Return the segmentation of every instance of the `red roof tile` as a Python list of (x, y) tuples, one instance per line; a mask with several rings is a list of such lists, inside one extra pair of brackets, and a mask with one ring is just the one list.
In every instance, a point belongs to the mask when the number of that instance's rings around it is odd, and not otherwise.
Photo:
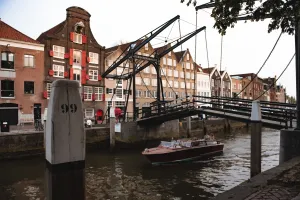
[(39, 42), (33, 39), (17, 30), (7, 24), (1, 20), (0, 21), (0, 38), (9, 39), (13, 40), (26, 42), (40, 44)]
[(62, 22), (50, 29), (41, 34), (41, 35), (36, 39), (40, 41), (43, 37), (47, 36), (51, 36), (58, 32), (59, 31), (64, 27), (65, 21)]
[(212, 68), (204, 68), (203, 71), (204, 72), (209, 74), (213, 71), (214, 67), (210, 67)]

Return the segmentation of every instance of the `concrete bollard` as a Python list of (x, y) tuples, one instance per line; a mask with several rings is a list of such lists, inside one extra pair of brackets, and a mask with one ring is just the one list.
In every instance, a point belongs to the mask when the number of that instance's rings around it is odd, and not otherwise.
[(116, 120), (115, 116), (114, 109), (112, 106), (110, 109), (110, 150), (112, 153), (115, 149), (115, 128)]
[(252, 102), (251, 121), (251, 169), (250, 176), (252, 177), (260, 173), (261, 173), (261, 133), (262, 129), (261, 116), (261, 111), (260, 102), (258, 101), (254, 101)]
[(81, 99), (78, 91), (79, 85), (77, 81), (63, 80), (57, 80), (52, 83), (52, 89), (48, 106), (46, 126), (46, 182), (47, 187), (46, 195), (48, 200), (61, 200), (59, 199), (69, 200), (74, 199), (81, 200), (85, 200), (85, 175), (84, 171), (85, 165), (85, 139), (83, 112)]
[(190, 137), (191, 135), (191, 117), (190, 116), (186, 118), (187, 126), (187, 137)]

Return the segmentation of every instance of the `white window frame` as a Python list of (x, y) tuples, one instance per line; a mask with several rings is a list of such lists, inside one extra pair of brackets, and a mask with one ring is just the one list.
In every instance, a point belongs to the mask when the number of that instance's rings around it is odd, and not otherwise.
[(73, 42), (78, 44), (82, 44), (82, 34), (77, 34), (79, 33), (74, 32), (74, 38)]
[(150, 73), (150, 69), (151, 68), (147, 67), (142, 71), (145, 73)]
[[(34, 68), (35, 64), (35, 57), (33, 55), (25, 54), (24, 57), (24, 67), (29, 67)], [(32, 62), (29, 61), (32, 59)]]
[(162, 83), (163, 87), (166, 87), (166, 80), (162, 80)]
[[(94, 118), (94, 109), (92, 108), (87, 108), (84, 110), (85, 116), (85, 118)], [(88, 116), (87, 113), (89, 112), (92, 114)]]
[(53, 77), (64, 78), (64, 67), (63, 65), (59, 65), (53, 64), (52, 68), (54, 73), (53, 72)]
[(180, 82), (180, 86), (181, 88), (185, 88), (185, 83), (184, 82)]
[(190, 83), (188, 82), (186, 83), (187, 89), (190, 89)]
[(125, 107), (125, 101), (115, 101), (114, 104), (115, 102), (115, 107)]
[(191, 69), (191, 65), (188, 61), (185, 65), (186, 67), (186, 69)]
[(90, 52), (89, 51), (89, 56), (90, 60), (89, 63), (94, 64), (99, 64), (99, 54), (98, 53)]
[(163, 65), (166, 65), (167, 63), (166, 59), (167, 58), (163, 57)]
[(190, 57), (188, 52), (187, 55), (187, 59), (189, 62)]
[(157, 86), (157, 79), (152, 79), (151, 82), (152, 87), (153, 86)]
[(91, 86), (84, 86), (83, 90), (84, 92), (84, 101), (92, 101), (93, 87)]
[(55, 45), (53, 45), (53, 57), (55, 58), (64, 59), (65, 49), (66, 48), (61, 46)]
[(169, 66), (173, 66), (173, 62), (172, 58), (168, 58), (167, 61), (167, 65)]
[(152, 74), (157, 74), (156, 70), (154, 66), (151, 67), (152, 71)]
[(178, 77), (178, 70), (174, 70), (174, 77)]
[(173, 70), (172, 69), (168, 69), (168, 76), (172, 77), (173, 75)]
[(136, 83), (135, 81), (136, 85), (141, 85), (142, 81), (141, 82), (141, 77), (136, 77)]
[(147, 52), (149, 48), (148, 44), (149, 43), (145, 44), (145, 49)]
[(186, 79), (190, 79), (190, 73), (188, 72), (186, 72)]
[(51, 83), (47, 83), (46, 85), (47, 95), (47, 99), (51, 98), (50, 97), (52, 86), (52, 84)]
[(177, 65), (177, 61), (175, 60), (173, 60), (173, 66), (176, 67)]
[(174, 88), (178, 88), (179, 86), (179, 82), (178, 81), (174, 81)]
[(147, 78), (142, 79), (145, 81), (142, 83), (148, 86), (150, 85), (150, 80), (151, 79)]
[(184, 72), (182, 70), (180, 73), (180, 78), (184, 78)]
[(89, 80), (94, 81), (98, 81), (98, 72), (99, 74), (98, 70), (90, 69), (89, 70)]
[(102, 87), (95, 87), (94, 90), (95, 97), (95, 101), (103, 101), (104, 100), (103, 97), (104, 88)]
[(171, 80), (169, 80), (169, 86), (173, 87), (173, 81)]

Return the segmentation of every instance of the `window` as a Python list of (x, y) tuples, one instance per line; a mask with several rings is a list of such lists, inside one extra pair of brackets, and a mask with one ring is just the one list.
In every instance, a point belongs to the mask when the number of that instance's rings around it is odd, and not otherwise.
[(95, 97), (95, 101), (103, 101), (104, 100), (103, 97), (103, 87), (95, 87), (94, 89)]
[(76, 50), (74, 50), (73, 53), (73, 64), (76, 64), (81, 65), (81, 52)]
[(98, 70), (89, 70), (89, 80), (96, 81), (98, 80)]
[(121, 89), (116, 89), (116, 97), (120, 99), (124, 98), (123, 97), (123, 90)]
[(150, 79), (148, 78), (144, 78), (144, 84), (148, 86), (149, 84), (150, 86)]
[(180, 83), (181, 87), (181, 88), (185, 88), (185, 83), (183, 82)]
[(172, 66), (173, 64), (173, 60), (170, 58), (168, 58), (167, 61), (167, 65)]
[(191, 79), (194, 79), (195, 78), (195, 74), (193, 73), (191, 73)]
[(163, 57), (163, 65), (166, 65), (166, 59), (167, 58)]
[(93, 87), (84, 86), (84, 100), (91, 101), (92, 100), (93, 88)]
[(14, 54), (12, 53), (6, 52), (2, 52), (1, 57), (1, 68), (6, 69), (14, 69)]
[(140, 90), (136, 90), (136, 97), (141, 97), (141, 91)]
[(125, 107), (125, 101), (115, 101), (115, 107)]
[(136, 85), (141, 85), (141, 77), (136, 77), (136, 83), (135, 81)]
[(152, 79), (152, 86), (157, 86), (157, 79)]
[(150, 69), (151, 68), (147, 67), (142, 71), (145, 73), (150, 73)]
[(170, 69), (168, 71), (168, 76), (172, 76), (171, 77), (173, 76), (173, 72), (172, 71), (174, 70)]
[(55, 77), (59, 77), (64, 78), (64, 66), (60, 65), (57, 65), (53, 64), (53, 69), (54, 73), (53, 76)]
[(148, 48), (148, 44), (149, 43), (145, 44), (145, 49), (147, 52)]
[(64, 59), (65, 47), (64, 47), (53, 45), (53, 57), (57, 58)]
[(162, 83), (163, 87), (166, 87), (166, 80), (162, 80)]
[(85, 118), (94, 118), (94, 109), (92, 108), (89, 108), (85, 109)]
[(190, 83), (185, 84), (187, 85), (187, 89), (190, 89)]
[(176, 60), (173, 60), (173, 65), (175, 68), (177, 64)]
[(8, 80), (1, 80), (1, 97), (12, 97), (16, 96), (14, 94), (14, 81)]
[(178, 71), (176, 70), (174, 70), (174, 77), (178, 77)]
[(169, 51), (168, 56), (171, 56), (171, 52), (170, 53)]
[(47, 83), (46, 87), (47, 93), (47, 99), (51, 98), (50, 97), (51, 91), (51, 83)]
[(186, 69), (190, 69), (191, 67), (190, 68), (190, 63), (186, 63)]
[(193, 88), (190, 89), (195, 89), (195, 84), (193, 83), (191, 83), (191, 87)]
[(152, 74), (157, 74), (155, 67), (152, 67)]
[(171, 79), (169, 82), (169, 86), (172, 87), (173, 87), (173, 81)]
[(34, 67), (34, 56), (30, 55), (24, 55), (24, 66), (27, 67)]
[(82, 44), (82, 35), (77, 33), (74, 33), (74, 43)]
[(99, 63), (99, 54), (97, 53), (89, 52), (89, 54), (90, 62), (88, 63), (97, 64)]
[(112, 107), (113, 106), (113, 102), (111, 101), (107, 101), (107, 105), (108, 107)]
[(183, 78), (184, 78), (184, 72), (180, 72), (180, 77)]
[(154, 98), (158, 97), (157, 96), (157, 91), (155, 89), (152, 93)]
[(190, 56), (189, 58), (189, 54), (187, 54), (187, 60), (189, 60)]
[(188, 71), (186, 74), (186, 78), (189, 79), (190, 79), (190, 73)]
[(177, 88), (178, 88), (178, 81), (174, 81), (174, 87)]
[(32, 81), (24, 81), (24, 94), (34, 94), (34, 82)]

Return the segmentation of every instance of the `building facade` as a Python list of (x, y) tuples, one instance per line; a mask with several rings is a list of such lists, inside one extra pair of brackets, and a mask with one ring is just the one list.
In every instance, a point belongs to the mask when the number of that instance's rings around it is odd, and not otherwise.
[(46, 101), (42, 98), (43, 90), (42, 82), (43, 84), (44, 62), (44, 45), (20, 32), (7, 24), (0, 19), (0, 57), (1, 61), (0, 66), (0, 87), (1, 91), (0, 96), (0, 121), (8, 121), (9, 124), (14, 125), (21, 123), (34, 123), (34, 118), (41, 119)]
[(242, 94), (241, 92), (242, 90), (242, 79), (244, 78), (237, 76), (231, 76), (232, 82), (232, 97), (237, 98), (241, 98)]
[(66, 9), (67, 13), (65, 20), (54, 27), (43, 33), (39, 36), (37, 40), (45, 45), (45, 47), (44, 96), (45, 100), (50, 98), (51, 84), (54, 80), (63, 79), (75, 80), (79, 82), (80, 88), (80, 92), (82, 96), (84, 116), (96, 121), (101, 121), (103, 118), (105, 107), (105, 97), (104, 88), (105, 84), (100, 75), (100, 74), (104, 72), (104, 61), (105, 47), (98, 44), (92, 33), (90, 25), (90, 19), (91, 15), (86, 11), (79, 7), (71, 7)]
[[(211, 95), (210, 78), (208, 73), (203, 72), (203, 70), (201, 66), (200, 65), (196, 65), (197, 69), (197, 89), (196, 87), (197, 92), (197, 96), (199, 96), (210, 97)], [(204, 101), (209, 101), (209, 99), (204, 98), (200, 98), (198, 99)], [(199, 106), (203, 105), (203, 103), (198, 103)]]
[(232, 80), (230, 76), (227, 71), (222, 71), (220, 72), (221, 76), (221, 94), (219, 94), (223, 97), (231, 97), (232, 93)]
[(213, 97), (222, 95), (221, 94), (221, 75), (219, 71), (218, 71), (216, 67), (213, 67), (209, 68), (203, 68), (203, 72), (209, 74), (210, 80), (210, 86), (211, 96)]

